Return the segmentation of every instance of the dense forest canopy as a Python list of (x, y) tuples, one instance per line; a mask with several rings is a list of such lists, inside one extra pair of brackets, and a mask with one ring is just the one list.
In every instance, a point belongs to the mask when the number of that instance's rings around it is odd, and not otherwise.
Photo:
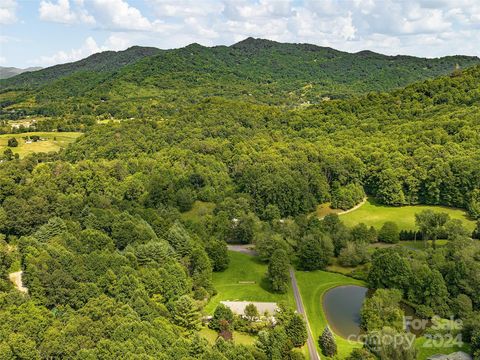
[[(29, 128), (16, 126), (0, 164), (0, 357), (28, 359), (66, 358), (73, 359), (301, 359), (307, 331), (301, 318), (283, 303), (276, 327), (266, 323), (254, 324), (259, 314), (250, 306), (248, 318), (236, 318), (226, 307), (218, 306), (209, 326), (227, 340), (210, 344), (198, 334), (205, 306), (216, 293), (211, 273), (228, 269), (227, 242), (255, 244), (261, 261), (268, 264), (268, 283), (272, 292), (287, 293), (290, 263), (303, 270), (325, 269), (333, 260), (346, 267), (365, 266), (353, 275), (365, 280), (372, 289), (381, 289), (364, 309), (366, 331), (383, 331), (386, 324), (373, 316), (376, 304), (390, 300), (395, 319), (401, 314), (397, 303), (407, 301), (424, 317), (453, 314), (466, 320), (466, 340), (479, 352), (476, 328), (480, 321), (479, 243), (480, 224), (473, 234), (447, 215), (428, 212), (417, 215), (418, 237), (425, 241), (448, 240), (446, 247), (419, 252), (395, 247), (369, 252), (369, 245), (378, 240), (391, 245), (412, 234), (399, 231), (395, 223), (387, 223), (378, 231), (363, 224), (348, 228), (333, 214), (321, 221), (311, 214), (318, 204), (329, 202), (337, 209), (350, 209), (368, 195), (385, 205), (431, 204), (465, 208), (472, 219), (480, 219), (480, 66), (477, 58), (459, 56), (436, 59), (393, 57), (367, 52), (352, 54), (305, 44), (281, 44), (264, 40), (248, 39), (232, 46), (208, 48), (195, 44), (176, 50), (133, 48), (124, 52), (99, 54), (76, 63), (56, 66), (1, 82), (1, 131), (9, 134), (18, 119), (38, 119), (29, 126), (42, 131), (81, 131), (85, 133), (60, 153), (39, 153), (20, 158), (13, 156), (12, 147)], [(245, 329), (257, 335), (256, 346), (248, 347), (227, 341), (233, 330)], [(10, 271), (21, 269), (28, 295), (20, 294), (7, 279)], [(183, 216), (197, 204), (209, 204), (212, 210), (194, 221)], [(322, 341), (330, 344), (328, 330)]]

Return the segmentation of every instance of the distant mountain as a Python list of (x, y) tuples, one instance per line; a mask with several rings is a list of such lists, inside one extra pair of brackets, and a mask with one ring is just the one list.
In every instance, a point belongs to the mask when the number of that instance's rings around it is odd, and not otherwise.
[(0, 79), (5, 79), (13, 77), (22, 73), (29, 72), (37, 71), (42, 69), (42, 67), (31, 67), (23, 69), (22, 68), (8, 67), (4, 67), (0, 66)]
[[(480, 58), (469, 56), (453, 56), (431, 59), (408, 56), (388, 56), (368, 51), (349, 53), (315, 45), (280, 43), (268, 40), (248, 38), (231, 46), (204, 47), (198, 44), (192, 44), (180, 49), (162, 50), (153, 48), (133, 47), (121, 52), (103, 52), (73, 63), (59, 65), (0, 81), (0, 86), (4, 92), (10, 89), (22, 89), (34, 96), (35, 102), (27, 101), (28, 111), (54, 115), (68, 112), (97, 115), (126, 116), (166, 114), (209, 97), (221, 97), (256, 103), (295, 106), (311, 103), (318, 103), (327, 99), (347, 97), (373, 91), (387, 91), (405, 86), (413, 82), (451, 73), (456, 69), (480, 63)], [(9, 105), (25, 101), (26, 97), (17, 91), (5, 103)]]
[(140, 59), (156, 54), (162, 50), (150, 47), (145, 47), (135, 46), (126, 50), (117, 52), (113, 51), (107, 51), (94, 54), (82, 60), (70, 63), (55, 65), (34, 73), (25, 74), (21, 74), (0, 85), (4, 86), (8, 83), (8, 87), (37, 87), (45, 84), (60, 78), (65, 77), (78, 72), (90, 71), (97, 72), (110, 72), (118, 69), (124, 66), (134, 63)]

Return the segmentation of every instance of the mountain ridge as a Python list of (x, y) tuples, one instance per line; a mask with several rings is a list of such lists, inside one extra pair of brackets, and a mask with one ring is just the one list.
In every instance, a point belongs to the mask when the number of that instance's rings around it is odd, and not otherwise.
[[(120, 52), (102, 52), (73, 63), (58, 65), (34, 73), (22, 74), (10, 79), (0, 81), (4, 100), (2, 110), (3, 114), (17, 108), (29, 114), (42, 114), (57, 115), (67, 113), (136, 117), (140, 106), (143, 113), (166, 115), (181, 108), (210, 97), (221, 97), (261, 104), (296, 106), (319, 103), (327, 99), (343, 98), (365, 93), (389, 91), (419, 81), (451, 73), (456, 69), (468, 67), (480, 63), (478, 57), (458, 56), (429, 59), (406, 56), (389, 56), (367, 51), (351, 53), (309, 44), (290, 44), (261, 39), (248, 38), (232, 45), (208, 47), (195, 43), (179, 49), (164, 50), (136, 46)], [(84, 104), (88, 109), (79, 110), (79, 104)]]

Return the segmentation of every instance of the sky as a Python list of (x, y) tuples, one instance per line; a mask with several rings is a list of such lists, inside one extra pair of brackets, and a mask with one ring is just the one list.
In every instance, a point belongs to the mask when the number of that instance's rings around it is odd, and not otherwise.
[(0, 65), (20, 67), (40, 66), (44, 67), (78, 60), (94, 53), (107, 50), (123, 50), (133, 45), (152, 46), (165, 49), (182, 47), (194, 42), (207, 46), (232, 44), (250, 36), (284, 42), (309, 43), (350, 52), (370, 50), (390, 55), (402, 54), (425, 57), (435, 57), (460, 54), (480, 56), (480, 0), (236, 0), (0, 0)]

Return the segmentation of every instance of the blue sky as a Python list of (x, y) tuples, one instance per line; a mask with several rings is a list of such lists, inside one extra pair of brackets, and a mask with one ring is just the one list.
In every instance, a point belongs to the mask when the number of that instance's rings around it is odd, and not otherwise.
[(0, 65), (21, 67), (50, 65), (78, 60), (96, 52), (107, 50), (122, 50), (133, 45), (141, 45), (169, 48), (181, 47), (193, 42), (208, 46), (217, 45), (229, 45), (250, 36), (270, 39), (285, 42), (306, 42), (352, 52), (367, 49), (387, 54), (404, 54), (427, 57), (461, 54), (480, 56), (480, 0), (268, 0), (36, 0), (0, 0)]

